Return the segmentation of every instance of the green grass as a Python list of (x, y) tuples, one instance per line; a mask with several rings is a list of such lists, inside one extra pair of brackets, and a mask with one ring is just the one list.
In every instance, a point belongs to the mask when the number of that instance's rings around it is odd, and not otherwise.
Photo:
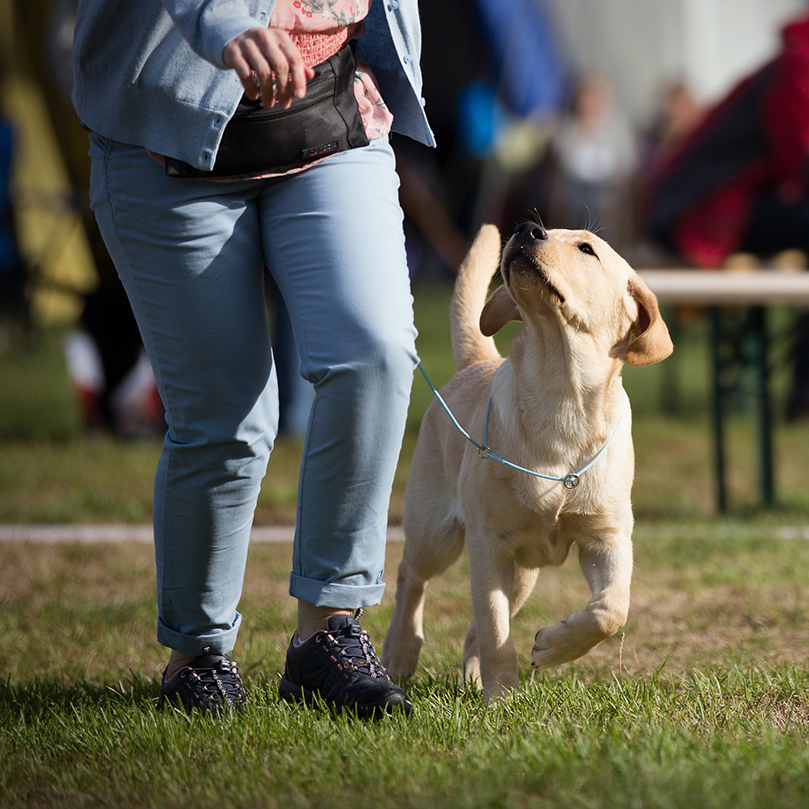
[[(153, 561), (149, 545), (3, 545), (0, 549), (0, 628), (4, 640), (0, 679), (0, 795), (4, 806), (166, 806), (303, 807), (307, 806), (588, 807), (804, 807), (809, 799), (809, 675), (804, 664), (809, 635), (805, 615), (809, 568), (809, 543), (760, 527), (735, 528), (723, 523), (696, 529), (668, 523), (639, 525), (636, 540), (636, 570), (630, 619), (622, 632), (576, 662), (531, 678), (528, 660), (534, 631), (583, 604), (586, 588), (575, 563), (543, 572), (535, 594), (513, 625), (525, 680), (520, 694), (487, 708), (478, 692), (459, 683), (463, 635), (470, 616), (466, 561), (432, 584), (425, 617), (426, 639), (418, 674), (409, 687), (416, 711), (409, 721), (397, 717), (373, 724), (287, 706), (277, 698), (277, 682), (294, 616), (286, 591), (287, 545), (253, 546), (241, 609), (245, 618), (234, 657), (241, 664), (252, 701), (244, 714), (215, 721), (160, 707), (157, 683), (165, 654), (154, 640)], [(390, 591), (379, 608), (368, 610), (364, 623), (380, 644), (393, 606)], [(398, 542), (388, 552), (392, 571), (402, 551)]]
[[(524, 680), (521, 693), (487, 708), (478, 693), (459, 682), (463, 637), (470, 618), (468, 567), (464, 559), (431, 585), (425, 615), (426, 639), (418, 673), (409, 687), (415, 714), (371, 724), (288, 706), (277, 698), (277, 683), (295, 614), (287, 589), (291, 547), (257, 543), (251, 548), (240, 611), (245, 615), (235, 654), (252, 699), (244, 714), (217, 720), (183, 714), (159, 705), (158, 684), (166, 653), (155, 641), (154, 555), (150, 544), (0, 544), (0, 805), (43, 807), (103, 806), (368, 807), (802, 807), (809, 805), (809, 696), (807, 600), (809, 589), (809, 426), (776, 421), (778, 506), (770, 511), (756, 506), (754, 439), (743, 402), (731, 422), (731, 513), (722, 519), (714, 514), (705, 323), (690, 322), (677, 340), (676, 362), (625, 371), (635, 416), (635, 569), (629, 620), (622, 631), (577, 662), (531, 677), (530, 650), (536, 630), (584, 606), (587, 588), (575, 561), (542, 572), (536, 591), (512, 625)], [(67, 382), (58, 334), (43, 334), (31, 347), (0, 355), (0, 522), (148, 522), (158, 442), (83, 435)], [(416, 289), (420, 355), (433, 381), (440, 386), (452, 373), (447, 314), (448, 287)], [(257, 523), (284, 523), (293, 516), (299, 443), (279, 442), (258, 504)], [(433, 395), (417, 373), (407, 433), (390, 516), (397, 521), (418, 423)], [(380, 647), (390, 616), (400, 543), (391, 543), (388, 555), (388, 590), (380, 607), (368, 610), (362, 621)], [(788, 379), (782, 370), (774, 378), (776, 413), (780, 413)]]
[[(670, 807), (801, 807), (809, 800), (809, 747), (792, 708), (808, 678), (792, 670), (766, 675), (724, 671), (668, 681), (614, 679), (594, 687), (571, 677), (532, 683), (521, 695), (488, 711), (476, 694), (449, 684), (430, 681), (413, 690), (423, 715), (410, 723), (398, 718), (375, 725), (305, 713), (280, 703), (269, 688), (255, 690), (252, 703), (242, 716), (220, 722), (156, 710), (150, 685), (136, 681), (121, 688), (66, 690), (43, 684), (33, 693), (4, 689), (3, 709), (15, 711), (16, 739), (4, 752), (18, 767), (1, 785), (12, 805), (73, 806), (181, 806), (320, 807), (367, 806), (390, 807), (590, 807), (607, 806)], [(103, 780), (91, 761), (106, 761)]]

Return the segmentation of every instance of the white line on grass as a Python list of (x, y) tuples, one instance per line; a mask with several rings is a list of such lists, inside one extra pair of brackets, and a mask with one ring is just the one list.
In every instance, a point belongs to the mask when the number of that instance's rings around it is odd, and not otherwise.
[[(0, 526), (0, 542), (20, 541), (38, 543), (80, 542), (84, 543), (153, 542), (153, 530), (151, 525), (106, 524), (65, 524), (55, 525), (33, 524), (9, 524)], [(253, 528), (250, 541), (276, 543), (293, 542), (294, 526), (264, 526)], [(397, 541), (405, 538), (400, 526), (389, 526), (387, 536), (388, 541)]]

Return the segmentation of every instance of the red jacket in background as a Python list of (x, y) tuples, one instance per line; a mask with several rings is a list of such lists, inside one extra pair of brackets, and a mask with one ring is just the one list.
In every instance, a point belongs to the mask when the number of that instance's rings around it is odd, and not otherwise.
[(759, 192), (776, 193), (787, 202), (796, 202), (807, 197), (806, 169), (809, 152), (809, 16), (784, 28), (783, 49), (777, 58), (743, 81), (711, 111), (687, 138), (660, 164), (650, 177), (641, 221), (656, 240), (702, 267), (716, 267), (741, 246), (750, 223), (753, 202)]

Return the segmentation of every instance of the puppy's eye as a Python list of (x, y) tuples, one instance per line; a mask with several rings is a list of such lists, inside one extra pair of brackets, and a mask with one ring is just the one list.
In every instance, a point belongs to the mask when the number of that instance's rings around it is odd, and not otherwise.
[(595, 257), (596, 255), (591, 245), (587, 242), (583, 242), (578, 245), (579, 250), (584, 253)]

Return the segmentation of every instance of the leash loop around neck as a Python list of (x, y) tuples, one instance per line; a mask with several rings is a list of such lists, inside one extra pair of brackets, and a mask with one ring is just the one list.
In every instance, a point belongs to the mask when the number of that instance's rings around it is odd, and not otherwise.
[(577, 472), (571, 472), (564, 476), (552, 476), (533, 471), (510, 462), (498, 455), (492, 452), (488, 444), (488, 430), (493, 398), (491, 391), (488, 400), (484, 428), (484, 440), (482, 444), (474, 440), (460, 424), (427, 375), (420, 362), (418, 367), (436, 398), (461, 434), (478, 449), (478, 457), (484, 460), (491, 459), (516, 470), (539, 478), (562, 483), (566, 489), (574, 489), (579, 485), (581, 476), (594, 465), (614, 440), (623, 424), (623, 417), (619, 421), (609, 439), (587, 465)]

